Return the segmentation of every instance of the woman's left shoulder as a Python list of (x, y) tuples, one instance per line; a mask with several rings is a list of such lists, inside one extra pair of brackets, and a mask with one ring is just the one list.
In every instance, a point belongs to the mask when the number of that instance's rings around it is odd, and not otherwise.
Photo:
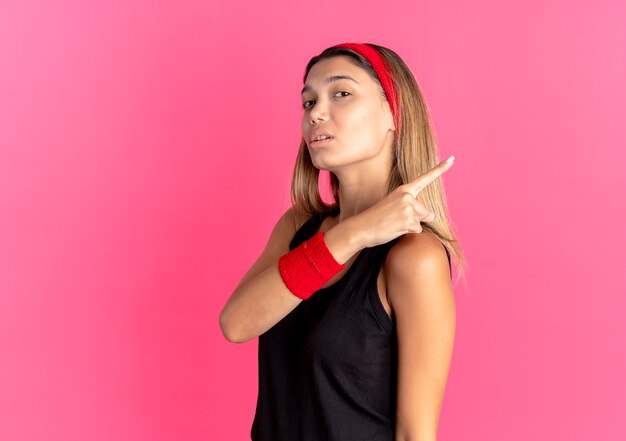
[(430, 268), (440, 266), (447, 270), (448, 266), (448, 260), (445, 246), (443, 244), (436, 234), (424, 228), (421, 233), (408, 233), (398, 238), (397, 242), (391, 248), (386, 258), (385, 265), (386, 269), (393, 271), (399, 268), (415, 268), (416, 266)]
[(397, 241), (390, 249), (385, 259), (384, 268), (385, 273), (391, 277), (398, 279), (414, 279), (435, 278), (445, 280), (450, 278), (449, 260), (446, 248), (436, 234), (423, 228), (421, 233), (409, 233), (399, 237)]
[(453, 301), (453, 293), (448, 259), (445, 246), (433, 232), (424, 230), (420, 233), (411, 233), (403, 235), (389, 251), (385, 259), (384, 268), (386, 280), (386, 294), (391, 307), (396, 313), (397, 320), (401, 320), (402, 311), (413, 314), (415, 310), (423, 310), (422, 306), (427, 304), (432, 312), (437, 308), (432, 303), (436, 298), (440, 305), (450, 305)]

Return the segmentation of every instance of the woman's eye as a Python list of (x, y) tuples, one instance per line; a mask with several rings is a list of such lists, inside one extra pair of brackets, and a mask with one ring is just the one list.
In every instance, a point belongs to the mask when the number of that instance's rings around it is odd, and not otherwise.
[[(302, 106), (304, 109), (308, 109), (312, 106), (307, 106), (307, 103), (313, 102), (315, 100), (308, 100), (303, 102)], [(350, 95), (350, 93), (345, 91), (339, 91), (335, 93), (334, 96), (338, 95), (336, 94), (344, 93), (348, 95)]]

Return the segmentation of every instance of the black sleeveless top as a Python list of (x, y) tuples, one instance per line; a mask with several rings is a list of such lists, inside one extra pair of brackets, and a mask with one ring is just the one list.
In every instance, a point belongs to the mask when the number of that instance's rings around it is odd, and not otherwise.
[[(397, 344), (395, 320), (389, 317), (380, 300), (377, 287), (377, 278), (387, 253), (400, 237), (389, 242), (361, 250), (343, 276), (331, 286), (319, 290), (302, 302), (280, 321), (258, 338), (258, 395), (255, 415), (251, 430), (251, 440), (256, 441), (394, 441), (397, 374)], [(293, 249), (316, 233), (325, 215), (339, 213), (336, 207), (333, 212), (314, 216), (298, 229), (289, 247)]]

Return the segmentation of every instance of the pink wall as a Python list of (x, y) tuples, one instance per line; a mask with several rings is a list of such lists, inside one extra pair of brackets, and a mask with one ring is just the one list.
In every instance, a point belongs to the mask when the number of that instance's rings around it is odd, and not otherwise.
[(379, 3), (209, 2), (82, 2), (4, 1), (0, 10), (0, 440), (248, 440), (257, 392), (256, 340), (239, 346), (226, 341), (219, 330), (218, 313), (240, 278), (260, 253), (277, 218), (287, 209), (289, 180), (299, 138), (299, 93), (305, 62), (328, 45), (344, 41), (373, 42), (395, 49), (413, 70), (433, 112), (442, 158), (454, 153), (457, 162), (444, 179), (453, 218), (468, 259), (469, 289), (457, 286), (457, 334), (452, 366), (440, 423), (440, 440), (626, 440), (626, 324), (625, 238), (626, 140), (623, 123), (626, 112), (626, 8), (617, 1), (585, 2), (395, 2), (389, 14), (381, 14)]

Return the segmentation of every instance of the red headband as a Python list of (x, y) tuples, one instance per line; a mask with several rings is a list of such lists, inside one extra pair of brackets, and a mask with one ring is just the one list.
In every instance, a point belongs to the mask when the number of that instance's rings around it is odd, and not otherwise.
[(370, 63), (374, 69), (376, 73), (388, 100), (396, 126), (396, 130), (400, 130), (399, 109), (398, 95), (393, 81), (389, 73), (388, 68), (380, 52), (373, 47), (366, 44), (356, 43), (341, 43), (330, 47), (332, 48), (339, 47), (346, 48), (358, 53)]

